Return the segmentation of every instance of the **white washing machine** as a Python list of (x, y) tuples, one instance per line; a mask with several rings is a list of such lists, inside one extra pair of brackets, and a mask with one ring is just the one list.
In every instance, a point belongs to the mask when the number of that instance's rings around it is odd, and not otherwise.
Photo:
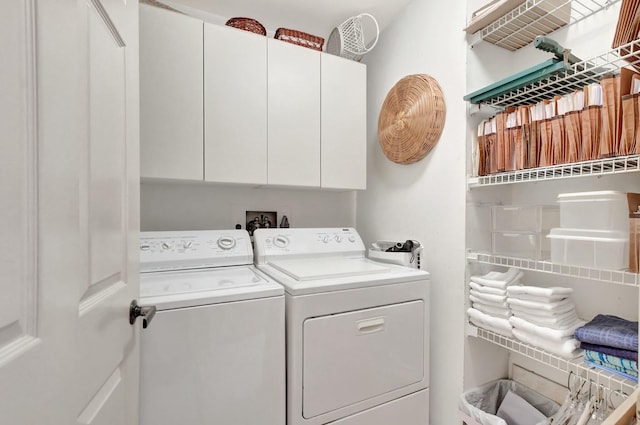
[(287, 355), (287, 425), (314, 425), (330, 423), (344, 425), (424, 425), (428, 423), (429, 351), (429, 274), (420, 270), (365, 259), (365, 247), (358, 233), (352, 228), (325, 229), (259, 229), (254, 232), (256, 265), (285, 287)]
[(140, 417), (142, 425), (211, 424), (248, 425), (262, 424), (281, 425), (285, 424), (285, 349), (283, 288), (254, 267), (251, 242), (248, 233), (242, 230), (221, 231), (147, 232), (141, 233), (141, 305), (156, 305), (157, 312), (148, 328), (142, 332), (141, 345)]

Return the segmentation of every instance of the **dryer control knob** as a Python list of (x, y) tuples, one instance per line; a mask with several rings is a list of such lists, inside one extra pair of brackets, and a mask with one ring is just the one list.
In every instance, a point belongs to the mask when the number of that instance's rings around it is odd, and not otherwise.
[(218, 246), (224, 250), (232, 249), (236, 244), (236, 240), (233, 237), (229, 236), (221, 236), (217, 241)]
[(342, 241), (342, 236), (338, 235), (335, 235), (335, 238), (336, 242), (341, 243)]
[(273, 242), (276, 247), (283, 248), (287, 246), (288, 246), (289, 242), (288, 238), (286, 236), (282, 235), (277, 235), (273, 240)]
[(356, 236), (350, 235), (348, 238), (349, 241), (353, 243), (354, 241), (355, 243), (356, 238), (354, 237)]
[(171, 244), (167, 242), (162, 242), (161, 247), (163, 248), (161, 249), (167, 250), (171, 248)]
[(328, 243), (331, 239), (332, 238), (328, 235), (324, 235), (326, 236), (323, 236), (322, 240), (324, 243)]

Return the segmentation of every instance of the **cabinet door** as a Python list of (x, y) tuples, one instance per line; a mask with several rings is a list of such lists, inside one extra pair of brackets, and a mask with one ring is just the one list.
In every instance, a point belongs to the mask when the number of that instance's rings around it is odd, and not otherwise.
[(320, 186), (320, 52), (269, 38), (268, 46), (268, 183), (275, 185), (302, 186)]
[(267, 37), (232, 28), (206, 23), (204, 29), (204, 69), (205, 181), (257, 184), (267, 184)]
[(336, 56), (322, 53), (321, 64), (321, 182), (322, 188), (347, 189), (366, 189), (366, 66), (362, 64)]
[(140, 8), (140, 87), (141, 177), (199, 180), (203, 178), (203, 22), (178, 13), (142, 4)]

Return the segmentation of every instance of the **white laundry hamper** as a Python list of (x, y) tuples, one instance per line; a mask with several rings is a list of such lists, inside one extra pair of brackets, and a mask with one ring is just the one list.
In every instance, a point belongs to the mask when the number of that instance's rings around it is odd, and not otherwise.
[[(377, 43), (379, 36), (379, 27), (375, 18), (371, 15), (367, 13), (351, 17), (333, 29), (327, 41), (326, 52), (356, 61), (360, 61), (364, 55), (372, 50)], [(365, 45), (365, 36), (363, 28), (363, 18), (367, 18), (374, 22), (376, 34), (374, 39), (369, 46)]]
[(463, 393), (459, 399), (459, 413), (465, 424), (470, 425), (507, 425), (507, 422), (502, 418), (496, 415), (500, 405), (509, 391), (513, 392), (525, 400), (546, 417), (550, 417), (558, 411), (559, 405), (553, 401), (531, 389), (512, 380), (506, 379), (500, 379), (490, 382), (479, 387), (473, 388)]

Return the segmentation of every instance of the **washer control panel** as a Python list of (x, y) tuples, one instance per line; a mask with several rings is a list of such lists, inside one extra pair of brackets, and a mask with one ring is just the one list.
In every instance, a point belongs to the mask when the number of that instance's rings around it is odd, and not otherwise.
[(307, 257), (320, 254), (351, 255), (364, 255), (365, 248), (361, 238), (354, 228), (311, 228), (307, 229), (290, 228), (286, 229), (257, 229), (254, 233), (256, 264), (265, 264), (269, 259), (280, 258), (287, 256)]
[(225, 231), (176, 231), (154, 232), (142, 232), (140, 240), (140, 263), (142, 272), (153, 271), (176, 270), (248, 264), (253, 263), (253, 255), (251, 242), (248, 233), (243, 230), (227, 230)]

